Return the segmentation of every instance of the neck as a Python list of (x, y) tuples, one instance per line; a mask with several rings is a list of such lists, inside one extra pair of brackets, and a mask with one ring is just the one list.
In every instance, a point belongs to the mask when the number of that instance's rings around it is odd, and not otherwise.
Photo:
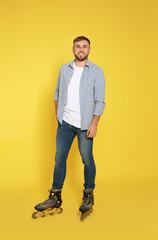
[(79, 61), (77, 58), (75, 61), (75, 65), (78, 67), (84, 67), (86, 63), (87, 59), (83, 60), (85, 61)]

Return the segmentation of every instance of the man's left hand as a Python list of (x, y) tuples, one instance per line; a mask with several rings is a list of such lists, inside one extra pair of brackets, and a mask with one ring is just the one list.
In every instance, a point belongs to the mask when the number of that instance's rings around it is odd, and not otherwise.
[(97, 126), (93, 125), (92, 125), (88, 128), (87, 132), (87, 136), (86, 134), (87, 138), (92, 138), (96, 136), (97, 130)]

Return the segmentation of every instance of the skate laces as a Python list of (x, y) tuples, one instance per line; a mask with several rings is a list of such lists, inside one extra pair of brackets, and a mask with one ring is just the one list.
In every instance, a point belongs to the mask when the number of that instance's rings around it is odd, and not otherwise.
[(83, 204), (87, 204), (89, 200), (89, 198), (83, 198)]
[(48, 203), (50, 201), (50, 197), (49, 199), (46, 200), (42, 203)]
[(91, 190), (87, 189), (83, 191), (84, 194), (82, 200), (83, 200), (83, 204), (87, 204), (89, 202), (93, 195), (93, 190)]

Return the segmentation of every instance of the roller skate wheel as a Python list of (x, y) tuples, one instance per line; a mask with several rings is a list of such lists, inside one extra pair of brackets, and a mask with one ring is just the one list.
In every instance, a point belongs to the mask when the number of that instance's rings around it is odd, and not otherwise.
[(86, 216), (85, 217), (85, 213), (82, 213), (80, 217), (80, 221), (83, 221), (84, 220)]
[(93, 208), (90, 209), (90, 210), (83, 212), (82, 213), (80, 217), (80, 220), (83, 221), (89, 214), (93, 212)]
[(46, 216), (45, 212), (42, 212), (41, 215), (41, 217), (45, 217)]
[(51, 215), (51, 216), (55, 214), (56, 213), (52, 212), (48, 214)]
[(88, 211), (88, 215), (93, 212), (93, 208), (92, 208)]
[(60, 208), (58, 213), (60, 214), (64, 211), (62, 210), (64, 209)]
[(37, 214), (35, 211), (32, 215), (32, 218), (34, 219), (38, 218), (37, 217), (36, 213)]

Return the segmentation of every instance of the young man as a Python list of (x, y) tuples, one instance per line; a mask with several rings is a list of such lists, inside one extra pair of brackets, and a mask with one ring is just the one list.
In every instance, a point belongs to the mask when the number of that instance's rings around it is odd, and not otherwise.
[(50, 191), (50, 195), (48, 200), (35, 206), (35, 210), (42, 211), (50, 207), (59, 208), (62, 202), (61, 197), (61, 192), (65, 178), (66, 172), (66, 161), (72, 142), (77, 134), (79, 149), (84, 167), (84, 180), (83, 201), (79, 209), (83, 213), (91, 210), (94, 203), (93, 191), (95, 187), (95, 181), (96, 169), (92, 151), (93, 147), (93, 139), (96, 135), (98, 122), (100, 117), (103, 113), (105, 105), (104, 101), (105, 95), (105, 81), (103, 71), (100, 67), (90, 61), (88, 58), (90, 51), (90, 43), (89, 39), (83, 36), (81, 36), (74, 39), (72, 51), (73, 51), (75, 58), (72, 62), (63, 65), (60, 70), (55, 93), (55, 106), (58, 125), (56, 140), (56, 147), (55, 164), (52, 188)]

